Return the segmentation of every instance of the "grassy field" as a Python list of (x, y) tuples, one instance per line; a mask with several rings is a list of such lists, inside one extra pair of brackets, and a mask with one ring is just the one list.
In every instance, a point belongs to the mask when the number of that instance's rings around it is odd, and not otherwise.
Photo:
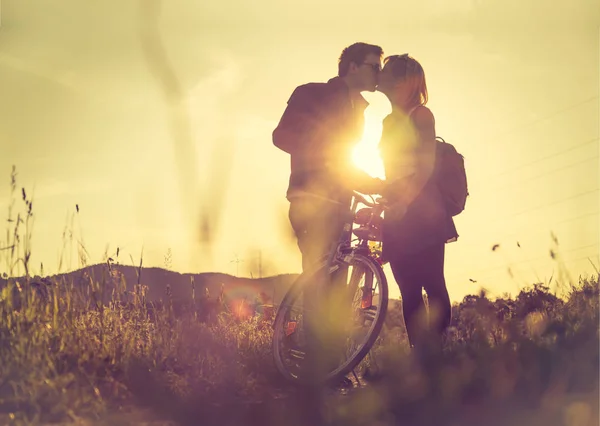
[[(115, 425), (119, 424), (260, 425), (302, 425), (306, 409), (299, 390), (281, 381), (272, 363), (270, 348), (272, 318), (269, 312), (241, 317), (222, 300), (190, 297), (190, 304), (175, 310), (168, 291), (161, 304), (147, 303), (143, 281), (128, 292), (124, 283), (111, 287), (111, 301), (104, 303), (108, 284), (114, 282), (110, 260), (103, 276), (90, 277), (83, 283), (8, 275), (0, 294), (0, 424), (55, 424)], [(562, 283), (560, 297), (543, 284), (534, 284), (512, 299), (490, 299), (484, 294), (468, 296), (453, 308), (453, 322), (443, 351), (425, 350), (417, 356), (407, 349), (399, 300), (391, 304), (381, 341), (364, 363), (369, 379), (347, 394), (332, 392), (323, 395), (321, 409), (331, 425), (552, 425), (585, 426), (598, 424), (599, 332), (599, 276), (580, 278), (577, 283)], [(30, 255), (28, 228), (33, 206), (23, 190), (24, 211), (13, 217), (1, 254), (9, 267), (19, 261), (28, 272)]]

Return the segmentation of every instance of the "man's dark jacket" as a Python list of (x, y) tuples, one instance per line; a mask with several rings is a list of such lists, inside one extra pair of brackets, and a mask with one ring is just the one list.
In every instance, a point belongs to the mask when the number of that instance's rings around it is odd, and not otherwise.
[(309, 83), (296, 88), (288, 101), (287, 107), (277, 127), (273, 132), (273, 144), (291, 155), (291, 172), (287, 195), (288, 199), (301, 195), (312, 194), (343, 202), (347, 202), (353, 189), (365, 193), (376, 192), (377, 180), (357, 168), (352, 161), (352, 150), (361, 139), (364, 127), (364, 112), (369, 103), (360, 96), (352, 102), (346, 83), (339, 77), (334, 77), (326, 83)]

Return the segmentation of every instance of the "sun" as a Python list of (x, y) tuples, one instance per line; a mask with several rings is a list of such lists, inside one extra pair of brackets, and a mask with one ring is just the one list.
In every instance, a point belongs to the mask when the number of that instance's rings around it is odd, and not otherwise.
[(379, 92), (363, 92), (362, 94), (369, 103), (364, 113), (364, 129), (362, 138), (353, 150), (352, 157), (353, 162), (360, 168), (373, 177), (385, 179), (385, 173), (383, 163), (379, 153), (378, 147), (381, 136), (383, 125), (383, 119), (391, 113), (391, 105), (388, 99), (384, 95)]
[(384, 179), (385, 175), (382, 160), (379, 154), (378, 147), (379, 141), (381, 134), (382, 126), (381, 121), (370, 115), (365, 114), (365, 124), (363, 136), (361, 140), (356, 146), (353, 151), (353, 160), (356, 165), (373, 177)]

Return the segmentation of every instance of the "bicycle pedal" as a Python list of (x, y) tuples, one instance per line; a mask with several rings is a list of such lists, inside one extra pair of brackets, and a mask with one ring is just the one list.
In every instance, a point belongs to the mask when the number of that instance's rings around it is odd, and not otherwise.
[(302, 351), (295, 349), (290, 349), (290, 355), (291, 357), (299, 360), (303, 360), (305, 357), (306, 353)]
[(372, 306), (362, 311), (363, 315), (366, 319), (373, 320), (375, 319), (375, 317), (377, 310), (377, 306), (373, 305)]

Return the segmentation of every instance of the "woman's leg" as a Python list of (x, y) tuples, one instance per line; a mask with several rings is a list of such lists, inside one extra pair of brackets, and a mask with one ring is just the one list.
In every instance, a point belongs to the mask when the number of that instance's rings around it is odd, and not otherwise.
[[(407, 332), (411, 346), (415, 346), (418, 339), (423, 336), (428, 328), (439, 337), (450, 324), (451, 316), (451, 307), (444, 276), (444, 244), (437, 244), (415, 253), (391, 253), (390, 258), (390, 265), (401, 292), (403, 311)], [(423, 287), (427, 294), (430, 315), (426, 316), (422, 293)]]
[(427, 294), (429, 306), (429, 315), (430, 327), (438, 336), (442, 335), (451, 322), (451, 304), (445, 281), (444, 270), (445, 244), (441, 243), (427, 248), (422, 254), (426, 262), (427, 266), (423, 282), (423, 286)]
[(425, 316), (425, 307), (422, 295), (422, 284), (419, 275), (419, 268), (415, 261), (419, 258), (413, 254), (408, 254), (392, 253), (389, 258), (392, 271), (400, 290), (402, 302), (403, 316), (410, 345), (415, 346), (423, 328)]

